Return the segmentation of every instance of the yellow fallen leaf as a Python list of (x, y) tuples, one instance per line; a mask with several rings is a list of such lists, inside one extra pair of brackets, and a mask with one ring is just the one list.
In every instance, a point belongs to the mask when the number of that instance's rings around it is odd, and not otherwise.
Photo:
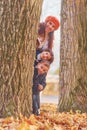
[(29, 128), (30, 126), (30, 130), (38, 130), (38, 127), (34, 125), (30, 125)]
[(54, 129), (57, 130), (65, 130), (60, 126), (54, 126)]
[(1, 126), (0, 129), (0, 130), (4, 130)]
[(24, 122), (20, 124), (20, 126), (15, 130), (32, 130), (28, 127), (30, 126), (26, 123)]
[(36, 124), (37, 120), (36, 121), (35, 115), (32, 114), (29, 119), (32, 123), (32, 124)]

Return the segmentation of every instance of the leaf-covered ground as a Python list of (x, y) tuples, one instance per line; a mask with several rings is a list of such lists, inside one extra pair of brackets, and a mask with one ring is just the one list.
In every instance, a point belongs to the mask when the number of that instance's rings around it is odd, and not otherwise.
[(53, 104), (42, 104), (41, 107), (41, 112), (40, 116), (31, 115), (29, 118), (23, 117), (21, 114), (20, 119), (14, 119), (13, 117), (9, 117), (4, 119), (0, 119), (0, 130), (87, 130), (87, 113), (83, 113), (81, 114), (77, 112), (75, 113), (71, 112), (65, 113), (66, 112), (61, 113), (58, 113), (57, 110), (57, 105)]

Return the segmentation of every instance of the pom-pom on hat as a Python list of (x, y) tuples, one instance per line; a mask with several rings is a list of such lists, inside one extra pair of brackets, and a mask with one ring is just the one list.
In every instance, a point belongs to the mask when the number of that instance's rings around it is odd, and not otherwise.
[(48, 16), (47, 18), (46, 16), (45, 22), (52, 21), (55, 25), (55, 30), (57, 30), (58, 29), (60, 25), (59, 21), (56, 17), (52, 16)]

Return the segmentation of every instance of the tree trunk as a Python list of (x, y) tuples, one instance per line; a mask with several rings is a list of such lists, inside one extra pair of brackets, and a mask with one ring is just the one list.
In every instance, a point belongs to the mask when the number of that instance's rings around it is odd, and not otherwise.
[(0, 3), (0, 30), (0, 116), (9, 116), (13, 115), (14, 116), (18, 116), (21, 112), (24, 116), (28, 116), (31, 114), (32, 110), (32, 86), (33, 68), (36, 46), (36, 39), (37, 29), (40, 17), (42, 2), (42, 0), (1, 0)]
[(59, 111), (68, 111), (73, 110), (73, 111), (77, 110), (81, 110), (83, 112), (87, 112), (87, 10), (87, 1), (85, 0), (64, 0), (62, 1), (61, 14), (61, 36), (60, 55), (60, 94), (59, 107)]

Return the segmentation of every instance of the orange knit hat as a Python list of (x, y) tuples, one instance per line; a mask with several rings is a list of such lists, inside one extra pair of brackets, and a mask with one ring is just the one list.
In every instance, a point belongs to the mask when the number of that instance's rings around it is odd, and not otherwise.
[(52, 16), (48, 16), (47, 18), (46, 16), (45, 22), (52, 21), (55, 25), (55, 30), (57, 30), (60, 25), (59, 21), (56, 17)]

